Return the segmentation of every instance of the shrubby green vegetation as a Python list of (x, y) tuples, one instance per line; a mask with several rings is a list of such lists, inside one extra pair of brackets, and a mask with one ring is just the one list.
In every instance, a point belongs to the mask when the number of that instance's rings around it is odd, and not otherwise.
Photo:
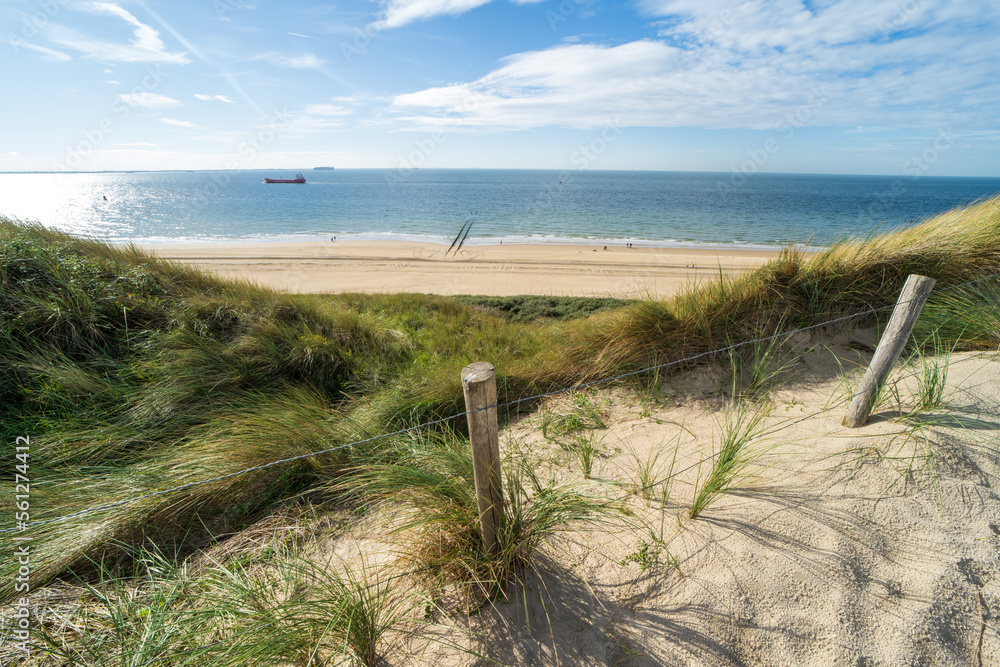
[(634, 303), (634, 300), (610, 298), (541, 296), (531, 295), (520, 295), (506, 297), (484, 296), (453, 296), (455, 301), (472, 306), (477, 306), (494, 311), (515, 322), (529, 322), (545, 318), (560, 319), (568, 319), (586, 317), (598, 312), (608, 310), (615, 310)]

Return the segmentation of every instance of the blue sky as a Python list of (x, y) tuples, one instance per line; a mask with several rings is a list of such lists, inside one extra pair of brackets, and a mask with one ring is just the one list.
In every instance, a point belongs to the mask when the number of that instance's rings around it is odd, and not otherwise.
[(122, 0), (110, 2), (67, 0), (6, 0), (0, 8), (0, 34), (5, 98), (0, 170), (229, 169), (303, 169), (315, 166), (398, 168), (434, 167), (638, 169), (1000, 177), (1000, 47), (1000, 3), (977, 0), (443, 0), (347, 0), (335, 3), (252, 0)]

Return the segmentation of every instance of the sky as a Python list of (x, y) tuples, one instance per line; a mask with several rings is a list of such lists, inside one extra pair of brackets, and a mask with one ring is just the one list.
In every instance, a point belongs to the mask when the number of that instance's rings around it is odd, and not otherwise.
[(869, 174), (901, 176), (1000, 176), (1000, 3), (990, 0), (349, 0), (338, 2), (253, 0), (5, 0), (0, 7), (0, 55), (4, 95), (0, 171), (96, 171), (101, 170), (379, 168), (517, 168)]

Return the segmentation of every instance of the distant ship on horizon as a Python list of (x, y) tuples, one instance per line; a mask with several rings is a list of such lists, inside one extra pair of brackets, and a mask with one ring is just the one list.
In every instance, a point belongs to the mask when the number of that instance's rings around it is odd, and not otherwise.
[(314, 170), (334, 170), (335, 168), (331, 166), (317, 166), (319, 167), (314, 167)]

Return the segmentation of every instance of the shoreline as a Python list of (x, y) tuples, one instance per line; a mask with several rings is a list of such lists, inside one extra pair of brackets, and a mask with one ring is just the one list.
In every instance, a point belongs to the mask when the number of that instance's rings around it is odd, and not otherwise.
[[(496, 245), (549, 247), (560, 246), (601, 247), (605, 245), (625, 248), (631, 242), (635, 249), (644, 248), (654, 250), (700, 251), (707, 250), (724, 253), (732, 251), (778, 252), (788, 247), (811, 252), (825, 250), (828, 246), (797, 243), (771, 243), (700, 241), (687, 241), (672, 239), (652, 239), (624, 237), (592, 238), (546, 236), (507, 236), (467, 238), (463, 243), (463, 249), (491, 247)], [(298, 234), (245, 238), (203, 238), (199, 239), (143, 238), (118, 238), (84, 237), (119, 245), (131, 243), (151, 249), (188, 247), (192, 248), (211, 247), (232, 249), (250, 246), (258, 246), (323, 244), (335, 238), (338, 243), (351, 244), (373, 243), (442, 246), (446, 249), (453, 241), (452, 236), (394, 233), (337, 233), (327, 233), (306, 235)]]
[(162, 243), (139, 245), (160, 258), (191, 265), (228, 278), (248, 279), (261, 285), (295, 293), (388, 293), (411, 292), (447, 295), (468, 294), (495, 296), (531, 295), (633, 298), (669, 296), (684, 287), (752, 270), (779, 256), (779, 251), (767, 250), (636, 246), (592, 244), (524, 244), (468, 245), (448, 253), (448, 246), (425, 242), (341, 240), (302, 242)]

